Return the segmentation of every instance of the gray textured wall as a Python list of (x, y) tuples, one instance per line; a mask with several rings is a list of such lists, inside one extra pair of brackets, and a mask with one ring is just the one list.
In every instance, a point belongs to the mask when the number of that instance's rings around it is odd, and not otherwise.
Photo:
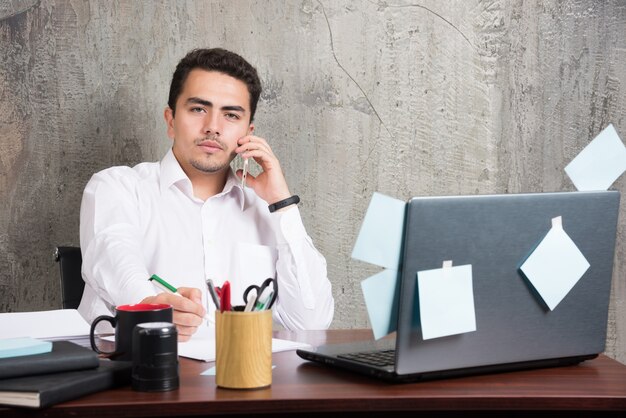
[[(258, 133), (268, 138), (281, 159), (292, 190), (304, 198), (301, 207), (309, 233), (327, 259), (337, 305), (333, 328), (369, 326), (358, 283), (378, 270), (349, 257), (372, 192), (377, 191), (402, 199), (425, 195), (575, 190), (562, 168), (610, 121), (626, 140), (626, 1), (413, 1), (409, 0), (295, 1), (166, 1), (0, 0), (0, 311), (21, 311), (60, 307), (57, 267), (50, 256), (56, 244), (78, 244), (78, 213), (82, 189), (92, 173), (107, 166), (159, 159), (169, 145), (161, 118), (174, 65), (190, 49), (201, 46), (221, 46), (237, 51), (257, 66), (265, 87), (257, 117)], [(622, 203), (606, 352), (626, 363), (626, 208)], [(613, 186), (626, 193), (626, 175)]]

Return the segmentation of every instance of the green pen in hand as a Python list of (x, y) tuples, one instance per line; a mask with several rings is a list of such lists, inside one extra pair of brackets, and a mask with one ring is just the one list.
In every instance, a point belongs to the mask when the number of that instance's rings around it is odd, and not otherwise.
[(181, 296), (183, 296), (178, 293), (176, 288), (168, 283), (164, 280), (155, 274), (154, 274), (150, 277), (150, 281), (154, 280), (156, 282), (157, 286), (164, 290), (168, 291), (177, 295)]
[[(182, 297), (183, 297), (179, 292), (178, 294), (177, 288), (176, 288), (154, 273), (148, 280), (152, 281), (159, 287), (163, 290), (171, 293), (177, 296)], [(205, 320), (209, 321), (209, 317), (207, 312), (204, 317)]]

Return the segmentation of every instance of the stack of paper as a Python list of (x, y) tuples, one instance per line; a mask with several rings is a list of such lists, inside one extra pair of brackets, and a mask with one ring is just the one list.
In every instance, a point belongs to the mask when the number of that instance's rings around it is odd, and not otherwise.
[(0, 313), (0, 328), (3, 334), (2, 336), (8, 338), (27, 337), (51, 340), (66, 340), (75, 337), (84, 337), (89, 335), (90, 331), (90, 326), (75, 309), (64, 309), (60, 310), (10, 313)]

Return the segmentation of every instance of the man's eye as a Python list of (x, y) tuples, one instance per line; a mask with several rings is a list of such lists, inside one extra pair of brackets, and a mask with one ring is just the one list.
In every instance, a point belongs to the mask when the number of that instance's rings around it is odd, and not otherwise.
[(195, 113), (199, 113), (204, 111), (204, 109), (200, 107), (193, 107), (189, 110), (191, 110), (191, 112)]
[(226, 118), (235, 120), (239, 120), (240, 118), (240, 116), (238, 114), (234, 113), (226, 113)]

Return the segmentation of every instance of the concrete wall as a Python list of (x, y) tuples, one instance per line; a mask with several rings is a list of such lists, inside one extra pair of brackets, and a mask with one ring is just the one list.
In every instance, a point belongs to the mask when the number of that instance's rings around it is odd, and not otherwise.
[[(359, 283), (378, 269), (349, 257), (372, 192), (378, 191), (402, 199), (420, 195), (533, 192), (575, 190), (562, 168), (610, 121), (626, 140), (626, 4), (623, 0), (595, 1), (411, 1), (407, 0), (297, 1), (163, 1), (3, 0), (0, 9), (0, 311), (24, 311), (60, 307), (59, 275), (51, 253), (56, 244), (78, 244), (78, 213), (82, 189), (93, 172), (109, 166), (159, 159), (169, 146), (162, 119), (171, 74), (176, 63), (191, 48), (217, 45), (240, 53), (257, 66), (265, 86), (257, 116), (257, 132), (269, 139), (281, 160), (292, 190), (302, 197), (301, 209), (310, 235), (327, 259), (336, 301), (335, 328), (368, 327)], [(612, 357), (626, 363), (626, 204), (621, 207), (607, 348)], [(625, 175), (612, 187), (626, 193)]]

